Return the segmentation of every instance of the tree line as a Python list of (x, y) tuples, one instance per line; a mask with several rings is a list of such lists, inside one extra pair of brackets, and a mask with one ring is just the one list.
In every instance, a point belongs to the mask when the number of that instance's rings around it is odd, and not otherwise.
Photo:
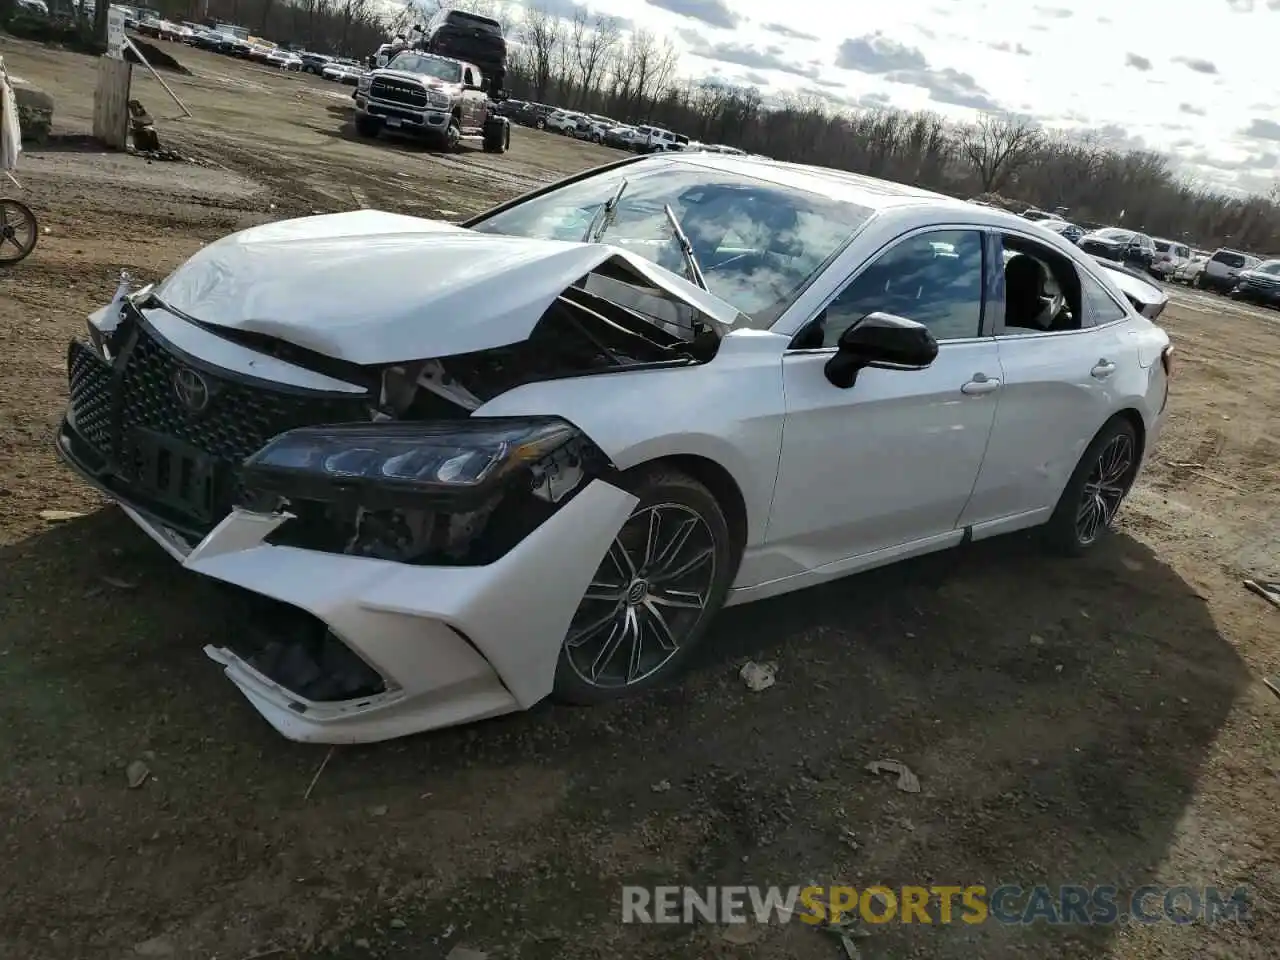
[[(969, 125), (956, 125), (931, 112), (847, 108), (815, 95), (792, 96), (767, 107), (759, 89), (680, 77), (678, 54), (671, 41), (643, 28), (624, 31), (618, 20), (574, 5), (567, 20), (542, 7), (530, 6), (516, 19), (512, 7), (488, 0), (463, 0), (455, 5), (499, 19), (512, 41), (507, 86), (513, 96), (637, 123), (657, 123), (704, 142), (725, 144), (778, 159), (843, 169), (967, 198), (979, 195), (1019, 213), (1031, 205), (1051, 211), (1065, 207), (1065, 215), (1084, 226), (1118, 225), (1212, 249), (1221, 245), (1280, 255), (1280, 182), (1265, 196), (1238, 197), (1197, 183), (1177, 172), (1167, 156), (1155, 151), (1118, 149), (1102, 133), (1068, 134), (1047, 130), (1023, 117), (988, 115)], [(439, 0), (417, 0), (397, 19), (396, 28), (423, 21), (440, 6)]]
[[(961, 197), (980, 195), (1018, 212), (1029, 206), (1065, 210), (1065, 215), (1085, 226), (1114, 224), (1208, 248), (1224, 245), (1280, 256), (1280, 183), (1266, 196), (1235, 197), (1185, 178), (1160, 152), (1117, 149), (1102, 133), (1068, 134), (1047, 130), (1022, 117), (988, 115), (969, 125), (956, 125), (933, 113), (848, 108), (816, 95), (791, 96), (767, 105), (759, 88), (681, 77), (678, 53), (670, 40), (644, 28), (625, 29), (619, 20), (564, 0), (556, 8), (570, 14), (563, 18), (544, 5), (518, 6), (498, 0), (414, 0), (389, 19), (377, 0), (150, 0), (149, 4), (174, 20), (219, 20), (241, 24), (264, 38), (315, 51), (363, 58), (391, 35), (404, 34), (444, 7), (463, 8), (498, 19), (510, 41), (507, 88), (513, 96), (637, 123), (657, 123), (706, 143), (722, 143), (778, 159), (832, 167), (899, 181)], [(105, 38), (106, 1), (96, 9), (100, 36)]]

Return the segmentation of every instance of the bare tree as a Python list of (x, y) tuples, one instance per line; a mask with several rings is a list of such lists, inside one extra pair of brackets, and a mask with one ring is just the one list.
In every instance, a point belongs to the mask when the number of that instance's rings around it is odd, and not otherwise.
[(977, 175), (982, 192), (991, 192), (997, 190), (1027, 163), (1043, 142), (1043, 131), (1026, 119), (1011, 116), (986, 115), (978, 123), (967, 128), (961, 133), (960, 144), (962, 153)]
[(589, 24), (589, 14), (585, 7), (577, 7), (571, 25), (570, 43), (576, 68), (579, 91), (578, 104), (582, 105), (590, 95), (596, 91), (610, 54), (619, 42), (620, 34), (619, 24), (616, 18), (598, 13)]
[(553, 70), (563, 47), (562, 27), (559, 20), (544, 10), (533, 6), (525, 9), (522, 26), (521, 37), (524, 48), (524, 55), (530, 75), (530, 81), (535, 99), (541, 101), (546, 99), (551, 85)]

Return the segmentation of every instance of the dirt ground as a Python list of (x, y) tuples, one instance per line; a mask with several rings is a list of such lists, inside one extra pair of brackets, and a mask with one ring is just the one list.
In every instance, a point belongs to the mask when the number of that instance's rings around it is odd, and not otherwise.
[[(1082, 562), (1053, 561), (1018, 536), (725, 613), (697, 667), (683, 683), (636, 703), (588, 710), (553, 708), (375, 747), (338, 749), (305, 799), (327, 749), (290, 744), (268, 728), (199, 649), (236, 625), (197, 578), (181, 573), (144, 535), (56, 463), (51, 438), (65, 399), (65, 343), (111, 294), (120, 268), (157, 280), (208, 240), (271, 218), (368, 206), (454, 219), (552, 177), (604, 161), (612, 152), (519, 128), (508, 156), (440, 156), (413, 145), (356, 142), (348, 131), (348, 89), (178, 49), (195, 76), (166, 78), (196, 116), (184, 121), (151, 78), (134, 84), (166, 143), (207, 162), (197, 165), (104, 155), (86, 145), (94, 62), (5, 39), (8, 68), (57, 97), (56, 141), (22, 157), (19, 175), (46, 232), (26, 263), (0, 273), (0, 901), (0, 956), (35, 960), (77, 957), (441, 957), (460, 944), (501, 958), (822, 958), (842, 957), (839, 941), (800, 924), (756, 930), (753, 944), (730, 943), (718, 927), (622, 925), (621, 884), (987, 883), (1249, 885), (1249, 923), (1094, 927), (881, 925), (858, 944), (864, 957), (1272, 958), (1280, 935), (1280, 703), (1259, 680), (1280, 673), (1280, 613), (1241, 587), (1243, 576), (1280, 576), (1280, 315), (1181, 292), (1165, 315), (1180, 361), (1165, 438), (1106, 546)], [(869, 760), (900, 758), (921, 777), (913, 795), (863, 770)], [(736, 677), (745, 658), (777, 661), (778, 684), (753, 694)], [(125, 767), (140, 761), (150, 778), (130, 790)], [(48, 509), (84, 514), (56, 524), (40, 516)]]

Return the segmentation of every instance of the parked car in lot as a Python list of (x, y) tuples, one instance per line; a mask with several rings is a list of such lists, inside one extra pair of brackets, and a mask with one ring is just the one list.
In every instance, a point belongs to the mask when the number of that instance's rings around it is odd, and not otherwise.
[(333, 61), (333, 57), (323, 54), (308, 52), (302, 52), (298, 55), (301, 61), (301, 71), (320, 76), (324, 68)]
[(1149, 271), (1155, 256), (1155, 244), (1150, 236), (1136, 231), (1121, 228), (1109, 227), (1087, 234), (1079, 240), (1078, 245), (1083, 252)]
[(353, 61), (347, 60), (335, 60), (321, 68), (321, 75), (323, 79), (337, 82), (347, 85), (356, 85), (369, 71)]
[(1037, 220), (1038, 225), (1059, 235), (1070, 242), (1078, 245), (1080, 241), (1088, 233), (1082, 227), (1060, 218), (1050, 218)]
[(584, 115), (572, 111), (562, 110), (556, 110), (546, 118), (545, 128), (549, 131), (571, 136), (576, 132), (578, 121), (584, 119)]
[(296, 72), (301, 70), (304, 60), (291, 52), (280, 49), (276, 49), (269, 52), (266, 57), (266, 64), (283, 70)]
[(597, 143), (603, 143), (608, 130), (618, 125), (617, 121), (598, 115), (586, 115), (578, 121), (574, 134), (575, 137)]
[(1265, 260), (1254, 267), (1240, 271), (1236, 285), (1230, 292), (1232, 298), (1252, 302), (1271, 307), (1280, 307), (1280, 259)]
[(1155, 255), (1151, 265), (1151, 272), (1163, 279), (1170, 279), (1180, 266), (1191, 259), (1191, 248), (1187, 244), (1160, 238), (1154, 238)]
[(1041, 222), (1059, 220), (1063, 219), (1060, 215), (1042, 210), (1037, 208), (1029, 208), (1020, 215), (1025, 219)]
[(375, 137), (382, 129), (433, 138), (445, 149), (454, 150), (463, 142), (474, 142), (489, 153), (504, 153), (510, 145), (510, 122), (497, 112), (487, 93), (484, 76), (474, 64), (411, 50), (399, 53), (383, 68), (377, 69), (360, 78), (354, 95), (356, 129), (362, 136)]
[(640, 145), (645, 142), (645, 136), (635, 127), (628, 125), (619, 125), (606, 131), (604, 141), (607, 146), (634, 151)]
[(459, 226), (371, 209), (262, 224), (207, 245), (159, 283), (122, 296), (90, 316), (86, 338), (69, 344), (69, 404), (55, 443), (64, 461), (113, 500), (184, 568), (258, 597), (272, 612), (205, 648), (267, 721), (294, 740), (346, 743), (379, 740), (527, 708), (549, 695), (577, 704), (611, 700), (662, 685), (688, 663), (717, 611), (931, 551), (1035, 526), (1054, 549), (1081, 554), (1101, 541), (1162, 429), (1173, 367), (1168, 336), (1134, 309), (1108, 268), (1023, 219), (906, 186), (811, 167), (725, 156), (679, 153), (625, 160), (531, 192)]
[(1261, 264), (1261, 259), (1239, 251), (1221, 247), (1209, 257), (1204, 269), (1196, 278), (1194, 285), (1201, 288), (1226, 294), (1235, 287), (1241, 272), (1255, 268)]
[(1169, 278), (1173, 282), (1196, 286), (1200, 285), (1199, 278), (1207, 263), (1210, 254), (1193, 250), (1192, 256), (1176, 268)]

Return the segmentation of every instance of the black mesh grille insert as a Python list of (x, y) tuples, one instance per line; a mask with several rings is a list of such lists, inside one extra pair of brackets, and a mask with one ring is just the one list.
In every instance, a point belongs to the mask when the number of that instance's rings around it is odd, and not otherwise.
[(391, 102), (424, 108), (428, 102), (427, 94), (422, 85), (382, 78), (375, 78), (371, 84), (370, 95), (375, 98)]
[(69, 400), (76, 427), (81, 436), (108, 458), (114, 454), (112, 423), (113, 417), (111, 370), (105, 361), (95, 354), (90, 346), (80, 341), (71, 341), (68, 354)]

